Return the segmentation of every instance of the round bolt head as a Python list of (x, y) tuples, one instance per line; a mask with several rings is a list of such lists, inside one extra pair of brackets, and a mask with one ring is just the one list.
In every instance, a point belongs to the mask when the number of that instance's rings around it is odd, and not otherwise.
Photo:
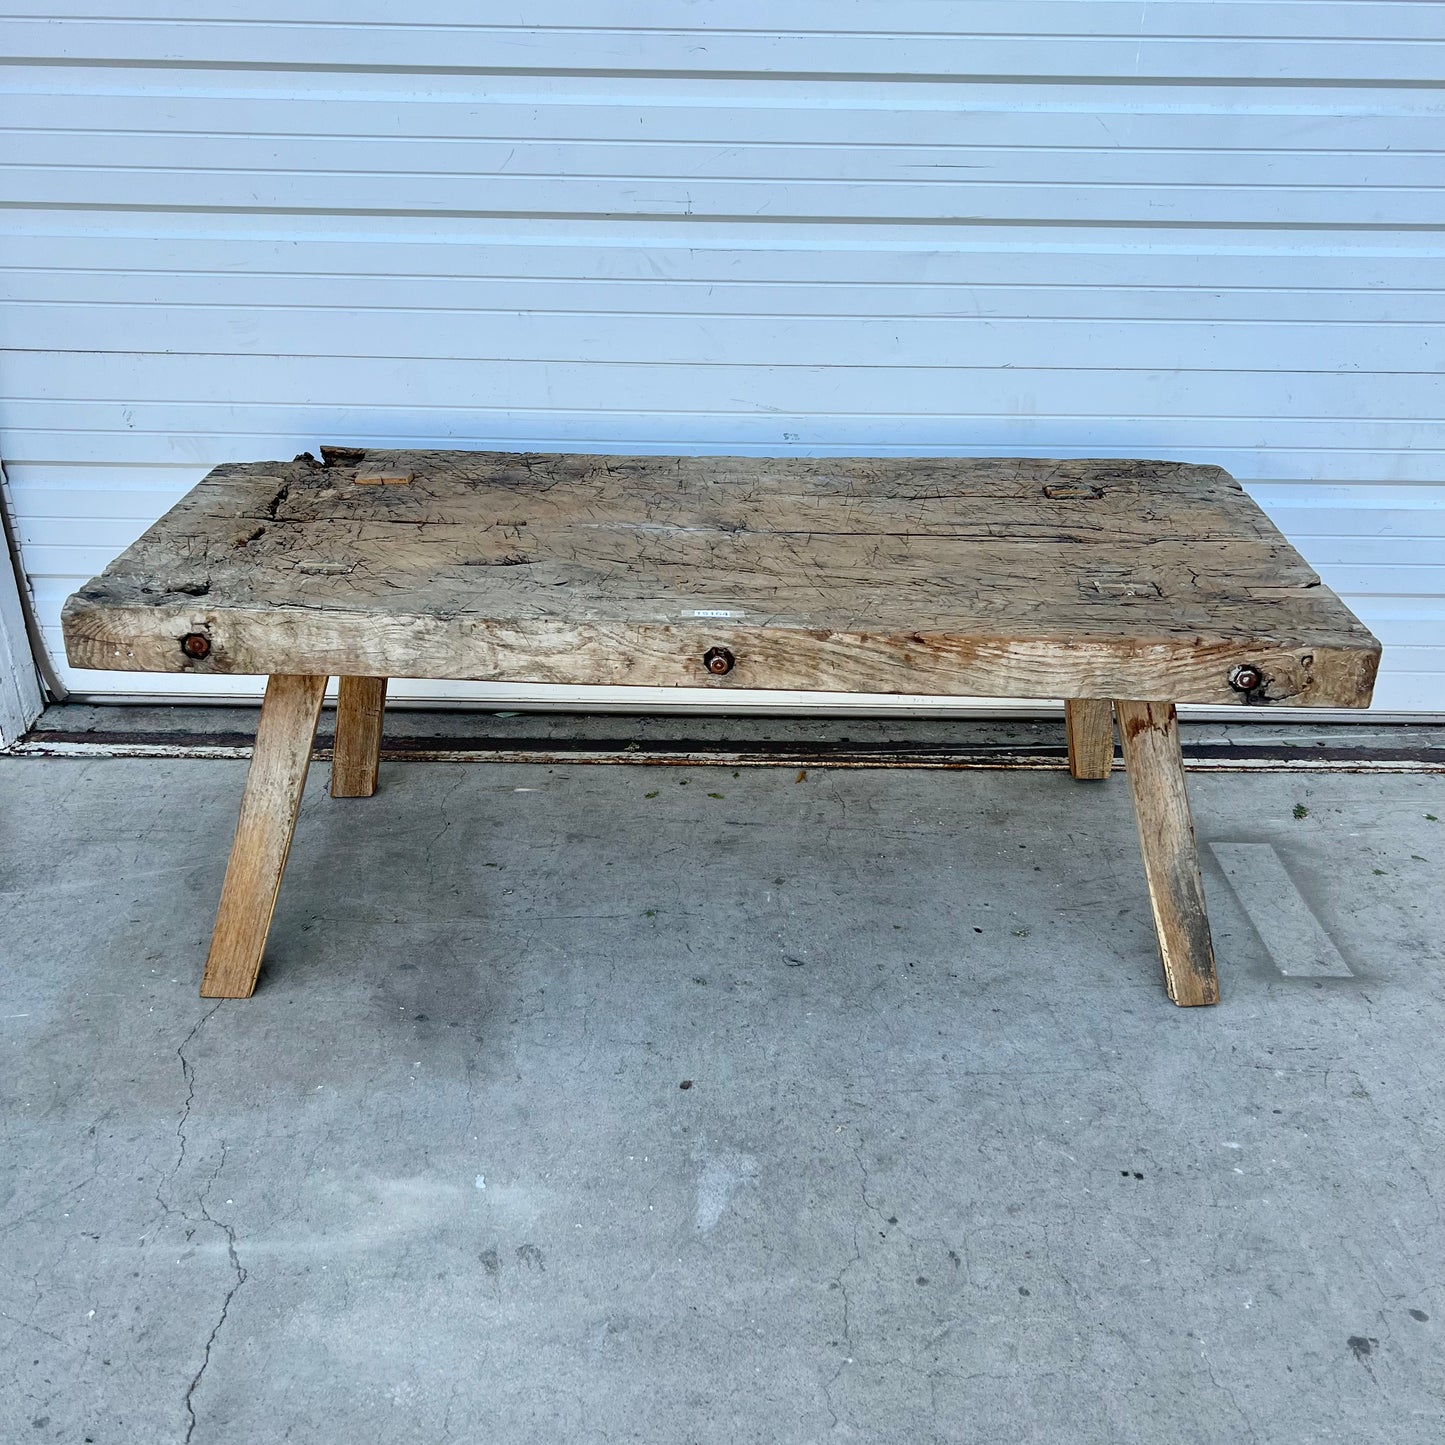
[(192, 659), (199, 660), (206, 658), (211, 650), (211, 643), (208, 637), (200, 633), (188, 633), (181, 640), (181, 647), (183, 652)]
[(1231, 673), (1229, 679), (1231, 687), (1238, 691), (1247, 693), (1255, 690), (1262, 686), (1264, 680), (1259, 668), (1249, 665), (1236, 666)]
[(722, 647), (711, 647), (704, 655), (702, 660), (706, 668), (712, 673), (720, 676), (729, 673), (735, 665), (735, 658), (729, 649)]

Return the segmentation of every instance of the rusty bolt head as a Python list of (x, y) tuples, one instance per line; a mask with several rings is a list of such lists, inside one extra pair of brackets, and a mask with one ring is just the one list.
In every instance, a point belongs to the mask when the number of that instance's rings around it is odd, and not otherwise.
[(703, 655), (703, 662), (706, 668), (712, 673), (720, 676), (729, 673), (735, 665), (735, 658), (729, 649), (722, 647), (712, 647)]
[(1231, 687), (1240, 692), (1246, 693), (1253, 692), (1263, 685), (1263, 676), (1258, 668), (1250, 665), (1242, 665), (1234, 668), (1230, 675), (1229, 680)]
[(196, 660), (201, 660), (207, 657), (212, 649), (210, 639), (203, 634), (193, 632), (185, 635), (181, 640), (182, 651), (189, 657)]

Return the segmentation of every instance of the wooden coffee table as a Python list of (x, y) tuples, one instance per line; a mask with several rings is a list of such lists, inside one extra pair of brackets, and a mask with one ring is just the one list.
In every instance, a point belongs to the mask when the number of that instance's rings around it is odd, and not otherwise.
[(641, 457), (324, 449), (325, 461), (221, 465), (102, 574), (69, 599), (62, 615), (69, 662), (79, 668), (270, 677), (201, 991), (207, 997), (249, 997), (257, 979), (329, 677), (341, 679), (331, 793), (348, 798), (374, 793), (388, 677), (547, 683), (1066, 699), (1070, 768), (1076, 779), (1108, 776), (1117, 718), (1169, 997), (1182, 1006), (1217, 1002), (1218, 987), (1178, 741), (1175, 704), (1363, 708), (1370, 700), (1380, 646), (1223, 470), (1155, 461)]

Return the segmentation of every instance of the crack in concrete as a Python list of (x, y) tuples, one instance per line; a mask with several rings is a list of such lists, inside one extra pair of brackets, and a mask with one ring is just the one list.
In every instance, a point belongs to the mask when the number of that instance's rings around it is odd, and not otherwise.
[[(207, 1337), (199, 1367), (188, 1384), (182, 1401), (188, 1418), (184, 1441), (189, 1445), (198, 1424), (193, 1398), (209, 1366), (214, 1347), (228, 1316), (232, 1302), (248, 1276), (238, 1257), (234, 1226), (217, 1218), (209, 1210), (207, 1200), (226, 1163), (227, 1147), (223, 1139), (219, 1161), (196, 1201), (202, 1218), (225, 1236), (229, 1263), (236, 1276), (222, 1298), (219, 1314)], [(188, 1126), (197, 1090), (196, 1068), (186, 1051), (200, 1031), (223, 1005), (219, 1000), (198, 1019), (176, 1049), (186, 1090), (176, 1128), (178, 1145), (175, 1163), (156, 1187), (155, 1198), (164, 1219), (176, 1213), (187, 1222), (192, 1217), (186, 1209), (173, 1207), (169, 1197), (176, 1180), (185, 1165), (189, 1150)]]
[(167, 1175), (156, 1185), (155, 1198), (165, 1217), (175, 1212), (161, 1192), (173, 1184), (185, 1162), (188, 1146), (186, 1130), (195, 1095), (195, 1070), (185, 1051), (201, 1029), (219, 1009), (223, 1001), (218, 1001), (199, 1018), (176, 1049), (187, 1091), (176, 1128), (178, 1147), (176, 1161)]
[(1239, 1418), (1247, 1432), (1251, 1445), (1258, 1445), (1259, 1438), (1251, 1418), (1241, 1407), (1233, 1389), (1219, 1379), (1206, 1351), (1201, 1350), (1201, 1354), (1205, 1368), (1211, 1382), (1227, 1399), (1231, 1408)]
[(223, 1233), (226, 1239), (228, 1259), (236, 1277), (234, 1282), (224, 1295), (218, 1317), (207, 1338), (201, 1362), (186, 1391), (183, 1402), (189, 1418), (183, 1444), (189, 1445), (198, 1423), (193, 1398), (209, 1365), (214, 1347), (228, 1316), (230, 1307), (236, 1295), (246, 1282), (249, 1274), (240, 1263), (236, 1246), (235, 1227), (225, 1221), (216, 1219), (210, 1212), (206, 1203), (212, 1188), (225, 1166), (227, 1145), (222, 1140), (220, 1160), (199, 1200), (201, 1212), (206, 1221)]
[[(833, 1281), (841, 1296), (841, 1341), (847, 1352), (823, 1387), (824, 1403), (830, 1414), (830, 1432), (836, 1432), (840, 1424), (840, 1416), (833, 1397), (833, 1392), (843, 1372), (855, 1359), (852, 1335), (852, 1305), (846, 1280), (849, 1271), (861, 1262), (861, 1247), (859, 1237), (859, 1222), (854, 1220), (852, 1232), (852, 1255), (841, 1267)], [(867, 1199), (868, 1170), (861, 1157), (861, 1146), (855, 1144), (851, 1149), (862, 1175), (860, 1183), (860, 1196), (866, 1210), (874, 1209)]]

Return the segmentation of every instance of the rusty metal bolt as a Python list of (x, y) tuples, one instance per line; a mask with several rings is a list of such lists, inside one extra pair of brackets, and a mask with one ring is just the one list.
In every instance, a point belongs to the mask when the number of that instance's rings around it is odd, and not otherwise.
[(211, 650), (211, 640), (203, 634), (193, 632), (185, 635), (181, 640), (181, 649), (189, 657), (195, 660), (203, 660), (208, 656)]
[(1262, 674), (1258, 668), (1250, 665), (1242, 665), (1234, 668), (1230, 675), (1229, 680), (1231, 687), (1240, 692), (1247, 693), (1255, 691), (1262, 686), (1264, 680)]
[(729, 673), (735, 665), (735, 658), (729, 649), (722, 647), (711, 647), (704, 655), (702, 660), (706, 668), (712, 673), (720, 676)]

